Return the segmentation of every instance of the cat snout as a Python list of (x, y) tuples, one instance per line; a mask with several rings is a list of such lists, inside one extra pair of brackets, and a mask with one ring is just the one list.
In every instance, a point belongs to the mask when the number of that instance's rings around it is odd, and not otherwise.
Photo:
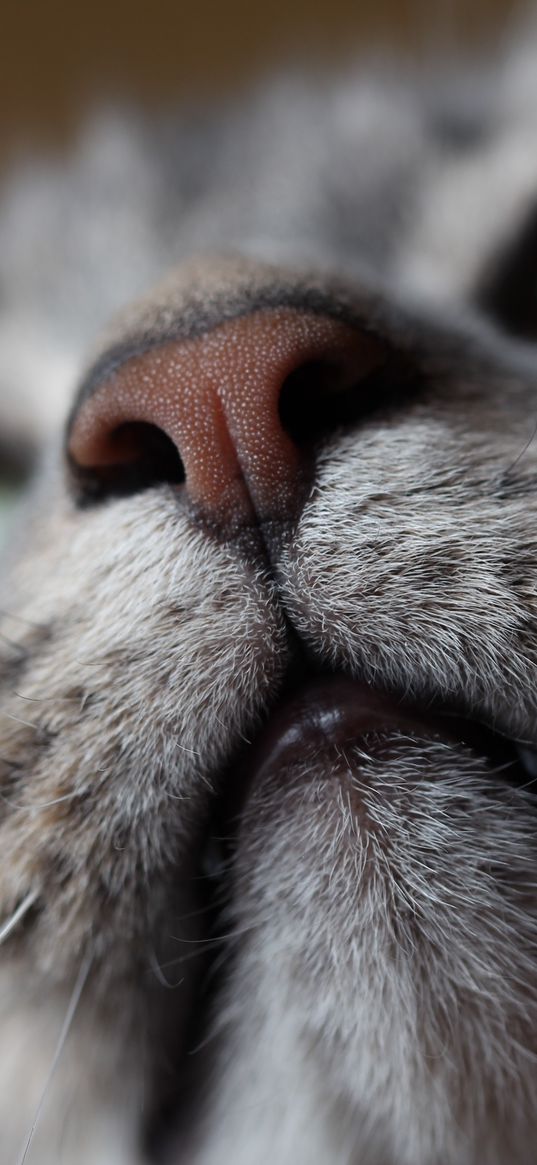
[(157, 343), (117, 364), (80, 399), (69, 428), (68, 451), (71, 466), (89, 497), (132, 492), (166, 481), (184, 490), (192, 509), (208, 521), (228, 529), (245, 522), (287, 519), (295, 513), (307, 481), (311, 447), (338, 419), (349, 393), (380, 364), (383, 358), (379, 343), (359, 330), (325, 313), (285, 306), (258, 309), (211, 327), (196, 337)]

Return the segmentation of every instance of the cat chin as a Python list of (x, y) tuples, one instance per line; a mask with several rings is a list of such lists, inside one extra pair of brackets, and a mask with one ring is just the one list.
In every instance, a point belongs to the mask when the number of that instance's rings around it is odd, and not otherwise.
[(253, 742), (244, 744), (222, 775), (207, 832), (201, 873), (211, 887), (213, 905), (207, 939), (216, 945), (209, 996), (201, 992), (197, 1007), (204, 1086), (194, 1146), (182, 1160), (211, 1165), (236, 1146), (239, 1162), (293, 1161), (297, 1143), (311, 1160), (407, 1165), (530, 1162), (532, 1096), (537, 1085), (537, 999), (533, 969), (537, 924), (533, 873), (537, 856), (537, 806), (531, 791), (533, 752), (521, 762), (515, 745), (484, 727), (439, 705), (420, 706), (339, 674), (316, 671), (296, 662)]
[[(204, 1067), (210, 1086), (209, 1108), (199, 1124), (211, 1126), (195, 1164), (216, 1161), (217, 1148), (239, 1144), (239, 1160), (270, 1161), (292, 1162), (294, 1144), (311, 1145), (312, 1160), (420, 1163), (529, 1162), (532, 1097), (536, 1086), (535, 1041), (537, 1010), (533, 966), (537, 927), (533, 883), (537, 813), (528, 791), (507, 785), (476, 750), (409, 718), (372, 727), (373, 716), (394, 704), (363, 693), (370, 729), (357, 740), (325, 726), (330, 699), (317, 688), (307, 741), (305, 689), (282, 709), (259, 743), (248, 770), (248, 789), (231, 824), (216, 829), (232, 859), (210, 867), (220, 903), (218, 932), (230, 936), (225, 961), (218, 960), (207, 1020)], [(338, 696), (349, 693), (348, 681), (335, 680)], [(266, 1113), (273, 1122), (273, 1137), (267, 1138)]]

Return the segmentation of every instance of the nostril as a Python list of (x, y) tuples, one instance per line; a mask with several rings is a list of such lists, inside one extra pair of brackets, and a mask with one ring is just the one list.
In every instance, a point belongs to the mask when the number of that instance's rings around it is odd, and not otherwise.
[(81, 501), (102, 499), (111, 494), (128, 494), (165, 482), (175, 486), (185, 482), (184, 495), (191, 513), (216, 527), (233, 531), (253, 522), (263, 524), (293, 520), (308, 489), (314, 462), (306, 446), (340, 426), (358, 421), (371, 405), (377, 407), (397, 382), (389, 348), (374, 335), (332, 318), (291, 308), (275, 308), (236, 317), (192, 339), (163, 341), (113, 365), (107, 377), (91, 370), (73, 411), (67, 435), (67, 452), (73, 479)]
[(331, 416), (336, 410), (333, 399), (344, 391), (348, 391), (342, 369), (335, 363), (321, 360), (307, 362), (290, 373), (283, 383), (278, 406), (279, 418), (283, 429), (291, 438), (295, 444), (299, 446), (325, 431), (327, 416)]
[(91, 466), (84, 466), (71, 459), (71, 467), (86, 497), (95, 499), (105, 496), (126, 496), (162, 483), (177, 485), (185, 482), (185, 469), (177, 448), (172, 439), (157, 425), (145, 421), (119, 423), (115, 428), (102, 430), (93, 441), (93, 457)]
[(387, 351), (376, 341), (363, 337), (360, 351), (348, 351), (326, 358), (304, 362), (287, 376), (282, 386), (278, 408), (281, 425), (297, 447), (302, 448), (316, 439), (325, 437), (340, 426), (348, 426), (363, 419), (375, 407), (385, 402), (388, 388), (394, 386), (393, 370)]
[(333, 429), (349, 420), (358, 387), (363, 391), (363, 381), (356, 378), (355, 371), (332, 362), (312, 361), (294, 370), (286, 379), (282, 387), (279, 404), (279, 416), (282, 427), (298, 448), (317, 438), (324, 437)]

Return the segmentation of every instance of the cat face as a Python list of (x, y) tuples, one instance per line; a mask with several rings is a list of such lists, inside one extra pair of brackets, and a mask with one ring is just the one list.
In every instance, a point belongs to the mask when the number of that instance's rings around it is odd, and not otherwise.
[[(506, 328), (530, 335), (534, 322), (527, 295), (514, 323), (505, 310), (507, 278), (531, 288), (530, 249), (504, 231), (483, 237), (450, 285), (449, 263), (431, 259), (424, 200), (442, 163), (454, 188), (481, 152), (480, 174), (494, 147), (490, 135), (462, 156), (423, 127), (414, 104), (388, 103), (373, 89), (377, 138), (360, 191), (356, 236), (370, 223), (368, 241), (343, 254), (351, 236), (328, 197), (297, 227), (297, 203), (272, 208), (272, 246), (245, 227), (245, 245), (185, 262), (107, 331), (72, 396), (68, 422), (50, 442), (21, 511), (4, 569), (2, 608), (2, 783), (0, 885), (4, 919), (2, 1137), (11, 1156), (25, 1143), (51, 1062), (56, 1067), (29, 1151), (41, 1162), (70, 1160), (82, 1136), (87, 1164), (165, 1159), (178, 1163), (329, 1161), (367, 1165), (469, 1165), (531, 1162), (535, 1132), (537, 804), (534, 789), (537, 728), (535, 354), (532, 345), (507, 339)], [(395, 189), (414, 206), (398, 246), (392, 216)], [(232, 168), (241, 120), (223, 134), (220, 183)], [(317, 97), (309, 95), (304, 156), (312, 161)], [(519, 183), (508, 205), (525, 208), (510, 224), (532, 230)], [(335, 124), (357, 130), (341, 91)], [(419, 184), (408, 175), (408, 157), (423, 160)], [(236, 208), (223, 199), (222, 242)], [(70, 1028), (59, 1058), (54, 1047), (66, 1015)], [(267, 173), (262, 149), (250, 172)], [(393, 130), (403, 117), (408, 150)], [(257, 119), (274, 117), (268, 97)], [(210, 197), (197, 216), (208, 222)]]

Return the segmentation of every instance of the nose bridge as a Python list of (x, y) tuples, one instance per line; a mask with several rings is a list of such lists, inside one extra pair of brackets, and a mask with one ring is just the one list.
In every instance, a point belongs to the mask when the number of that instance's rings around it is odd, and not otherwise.
[(246, 315), (220, 326), (198, 340), (179, 346), (172, 357), (170, 408), (159, 421), (178, 446), (184, 464), (190, 500), (195, 507), (218, 519), (231, 513), (236, 517), (251, 517), (252, 507), (258, 517), (286, 511), (297, 486), (301, 462), (299, 451), (282, 426), (279, 415), (281, 387), (298, 362), (315, 359), (324, 347), (331, 323), (291, 310), (279, 309)]
[[(332, 320), (290, 309), (262, 312), (237, 320), (209, 336), (203, 347), (205, 383), (211, 383), (223, 423), (231, 440), (241, 474), (258, 517), (284, 514), (290, 510), (299, 485), (303, 460), (300, 450), (283, 428), (279, 407), (283, 387), (288, 377), (299, 367), (322, 358), (326, 359), (340, 347), (348, 329)], [(207, 463), (201, 461), (201, 493), (207, 498)]]
[(184, 468), (188, 495), (193, 508), (215, 524), (286, 516), (294, 509), (302, 475), (303, 455), (281, 424), (279, 408), (282, 387), (292, 372), (315, 361), (343, 363), (348, 356), (356, 358), (360, 340), (353, 328), (326, 315), (287, 307), (262, 309), (228, 321), (195, 338), (164, 343), (130, 359), (103, 382), (82, 405), (73, 424), (69, 445), (71, 455), (81, 468), (116, 465), (121, 458), (128, 462), (137, 452), (129, 446), (127, 426), (144, 421), (164, 431), (178, 449)]

